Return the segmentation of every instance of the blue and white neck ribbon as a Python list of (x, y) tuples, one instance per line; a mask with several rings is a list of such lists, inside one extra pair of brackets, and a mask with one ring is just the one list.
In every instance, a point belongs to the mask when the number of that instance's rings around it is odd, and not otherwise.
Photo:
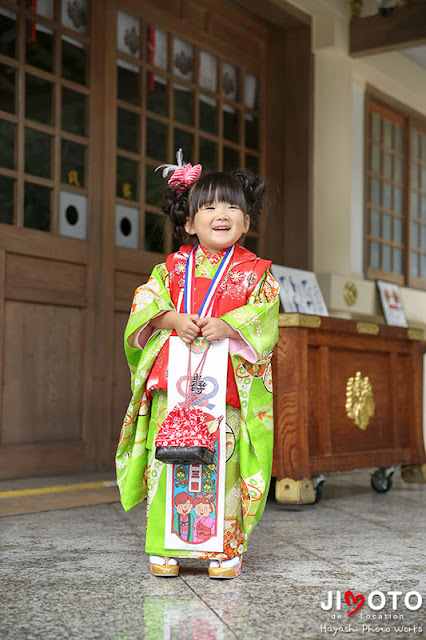
[[(220, 263), (198, 312), (199, 318), (211, 316), (215, 297), (226, 275), (233, 256), (235, 245), (231, 245), (227, 250)], [(187, 262), (185, 272), (184, 301), (184, 312), (189, 314), (193, 313), (193, 295), (195, 288), (195, 254), (198, 244), (193, 247), (190, 253)]]

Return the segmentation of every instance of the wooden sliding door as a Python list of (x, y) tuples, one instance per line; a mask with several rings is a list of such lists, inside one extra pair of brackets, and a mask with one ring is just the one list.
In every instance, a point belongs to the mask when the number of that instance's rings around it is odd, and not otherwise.
[(101, 33), (99, 3), (47, 1), (41, 2), (0, 2), (0, 319), (1, 438), (0, 455), (0, 477), (79, 472), (96, 466), (93, 394), (96, 387), (95, 353), (96, 343), (95, 317), (99, 274), (99, 218), (102, 175), (95, 159), (103, 144), (96, 118), (102, 118), (103, 103), (98, 74), (104, 74), (99, 48)]
[(278, 85), (283, 61), (281, 54), (279, 30), (251, 16), (248, 11), (217, 0), (0, 0), (0, 478), (59, 474), (111, 468), (118, 435), (130, 395), (129, 374), (124, 357), (122, 337), (134, 290), (175, 246), (170, 225), (161, 212), (161, 199), (165, 184), (156, 165), (174, 162), (177, 148), (182, 147), (185, 160), (215, 170), (245, 166), (270, 177), (280, 195), (269, 215), (248, 233), (246, 246), (263, 255), (273, 251), (278, 262), (285, 223), (282, 207), (285, 128), (292, 129), (284, 118), (286, 94)]

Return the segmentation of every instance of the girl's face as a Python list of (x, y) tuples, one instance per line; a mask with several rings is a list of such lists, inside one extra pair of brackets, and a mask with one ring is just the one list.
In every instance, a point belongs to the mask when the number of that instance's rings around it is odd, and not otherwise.
[(237, 242), (243, 234), (248, 231), (250, 224), (250, 220), (249, 215), (245, 214), (238, 206), (228, 203), (215, 201), (211, 204), (203, 207), (196, 212), (192, 220), (187, 219), (185, 226), (186, 232), (190, 235), (197, 235), (201, 244), (213, 254), (229, 247)]
[(211, 505), (208, 503), (198, 503), (194, 508), (194, 510), (197, 516), (204, 517), (209, 516), (212, 511)]

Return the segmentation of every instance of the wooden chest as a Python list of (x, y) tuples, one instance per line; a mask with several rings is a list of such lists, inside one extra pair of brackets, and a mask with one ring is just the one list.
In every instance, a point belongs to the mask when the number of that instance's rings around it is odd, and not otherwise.
[(280, 314), (279, 341), (273, 357), (275, 445), (272, 475), (276, 477), (276, 499), (281, 502), (309, 503), (316, 501), (312, 477), (331, 472), (371, 467), (385, 467), (393, 465), (412, 465), (417, 478), (426, 480), (426, 460), (422, 430), (422, 362), (420, 341), (423, 337), (423, 331), (333, 318), (293, 314)]

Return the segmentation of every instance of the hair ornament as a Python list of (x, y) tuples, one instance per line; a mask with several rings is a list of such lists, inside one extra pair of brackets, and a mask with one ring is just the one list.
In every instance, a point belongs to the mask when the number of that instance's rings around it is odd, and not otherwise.
[(168, 179), (168, 184), (173, 187), (181, 185), (177, 191), (183, 191), (199, 178), (202, 172), (202, 165), (198, 164), (193, 166), (189, 163), (183, 163), (183, 152), (180, 147), (176, 154), (177, 164), (164, 164), (159, 166), (154, 170), (163, 169), (162, 175), (165, 179), (172, 170), (173, 172), (172, 176)]

